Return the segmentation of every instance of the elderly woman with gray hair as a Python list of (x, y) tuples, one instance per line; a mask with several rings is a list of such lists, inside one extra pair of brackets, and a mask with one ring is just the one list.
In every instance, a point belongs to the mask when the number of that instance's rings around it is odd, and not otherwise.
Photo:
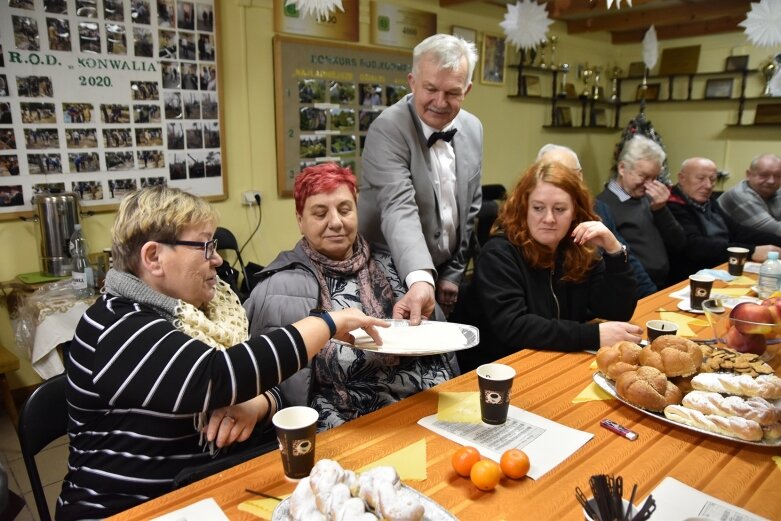
[(157, 186), (128, 195), (120, 206), (112, 230), (114, 268), (107, 273), (104, 293), (84, 314), (77, 328), (68, 356), (68, 403), (70, 450), (67, 474), (57, 506), (57, 520), (105, 518), (169, 491), (179, 470), (207, 462), (214, 457), (208, 446), (221, 447), (248, 439), (256, 424), (265, 422), (280, 405), (280, 397), (274, 386), (303, 367), (332, 336), (350, 341), (349, 331), (363, 327), (372, 337), (379, 338), (374, 327), (388, 324), (352, 309), (302, 319), (267, 335), (249, 338), (247, 318), (236, 295), (215, 274), (222, 261), (213, 237), (217, 224), (217, 212), (202, 199), (177, 189)]
[(645, 136), (637, 135), (625, 143), (618, 157), (616, 173), (597, 198), (607, 204), (614, 218), (617, 229), (657, 287), (667, 287), (670, 268), (669, 255), (679, 251), (685, 246), (686, 236), (683, 229), (666, 206), (670, 193), (670, 188), (658, 179), (666, 156), (660, 145)]

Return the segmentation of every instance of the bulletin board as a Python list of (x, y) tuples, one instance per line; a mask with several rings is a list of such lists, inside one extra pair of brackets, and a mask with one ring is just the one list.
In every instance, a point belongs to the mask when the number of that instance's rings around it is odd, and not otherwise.
[(295, 176), (305, 167), (324, 162), (337, 162), (351, 169), (360, 176), (360, 158), (368, 128), (384, 109), (398, 101), (409, 92), (407, 77), (411, 69), (412, 55), (410, 51), (385, 49), (280, 36), (274, 37), (274, 54), (278, 192), (280, 196), (292, 196)]
[(0, 220), (32, 213), (35, 193), (77, 192), (83, 209), (102, 210), (114, 209), (124, 195), (141, 187), (165, 183), (213, 200), (227, 199), (227, 185), (223, 157), (222, 113), (215, 0), (0, 0), (0, 165)]

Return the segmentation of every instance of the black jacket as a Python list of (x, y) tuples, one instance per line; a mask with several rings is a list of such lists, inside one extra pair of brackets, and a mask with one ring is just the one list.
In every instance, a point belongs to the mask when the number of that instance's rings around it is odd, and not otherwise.
[(476, 266), (474, 278), (467, 291), (465, 301), (467, 322), (478, 327), (480, 331), (480, 345), (457, 353), (462, 373), (471, 370), (483, 363), (490, 362), (524, 348), (548, 349), (563, 351), (574, 351), (600, 348), (598, 324), (583, 323), (596, 317), (612, 320), (628, 320), (633, 314), (636, 305), (635, 288), (636, 284), (630, 266), (623, 257), (606, 257), (594, 265), (584, 282), (578, 283), (561, 281), (563, 259), (560, 254), (554, 271), (532, 268), (523, 257), (520, 250), (502, 235), (491, 238), (482, 249)]
[(749, 249), (749, 260), (753, 254), (756, 246), (769, 244), (781, 246), (781, 237), (742, 225), (726, 214), (716, 202), (716, 196), (711, 196), (710, 204), (712, 212), (723, 220), (727, 233), (719, 237), (707, 233), (703, 221), (707, 217), (702, 211), (687, 202), (677, 184), (672, 190), (667, 205), (674, 216), (684, 229), (686, 236), (686, 247), (680, 252), (671, 256), (671, 283), (683, 280), (701, 269), (712, 268), (728, 261), (727, 247), (738, 246)]

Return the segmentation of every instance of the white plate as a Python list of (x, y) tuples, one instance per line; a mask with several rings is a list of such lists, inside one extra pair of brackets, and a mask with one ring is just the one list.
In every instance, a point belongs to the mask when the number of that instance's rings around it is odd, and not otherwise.
[(431, 321), (424, 321), (418, 326), (410, 326), (408, 320), (387, 320), (391, 324), (389, 328), (377, 328), (383, 340), (383, 346), (378, 346), (361, 328), (350, 332), (355, 338), (354, 344), (336, 340), (335, 342), (351, 347), (379, 353), (403, 356), (420, 356), (438, 354), (466, 349), (473, 347), (479, 343), (479, 330), (472, 326), (454, 323)]
[(781, 440), (769, 441), (748, 441), (733, 437), (724, 435), (684, 424), (669, 419), (662, 413), (657, 413), (640, 408), (626, 401), (618, 395), (613, 382), (600, 372), (596, 372), (593, 376), (593, 380), (598, 386), (621, 402), (642, 413), (653, 418), (660, 420), (674, 426), (711, 436), (740, 443), (766, 447), (781, 447)]
[[(418, 491), (402, 483), (402, 487), (412, 492), (417, 495), (424, 508), (424, 521), (459, 521), (456, 517), (436, 502)], [(281, 502), (273, 511), (271, 521), (286, 521), (290, 519), (289, 508), (289, 504), (290, 498), (288, 497)]]
[(679, 300), (678, 304), (677, 305), (678, 309), (684, 311), (697, 314), (704, 314), (704, 311), (702, 309), (698, 310), (692, 309), (690, 306), (690, 302), (687, 300)]

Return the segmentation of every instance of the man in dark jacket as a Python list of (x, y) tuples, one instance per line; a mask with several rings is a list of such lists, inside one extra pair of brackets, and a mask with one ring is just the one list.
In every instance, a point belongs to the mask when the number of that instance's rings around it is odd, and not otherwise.
[(680, 253), (672, 256), (671, 282), (682, 280), (701, 269), (714, 267), (728, 260), (727, 248), (731, 246), (740, 246), (750, 249), (749, 257), (752, 261), (761, 262), (765, 260), (769, 251), (781, 251), (781, 237), (741, 225), (721, 210), (712, 193), (717, 175), (717, 168), (714, 162), (707, 158), (693, 157), (684, 161), (678, 174), (678, 184), (673, 188), (667, 205), (676, 219), (684, 229), (686, 236), (686, 246)]

